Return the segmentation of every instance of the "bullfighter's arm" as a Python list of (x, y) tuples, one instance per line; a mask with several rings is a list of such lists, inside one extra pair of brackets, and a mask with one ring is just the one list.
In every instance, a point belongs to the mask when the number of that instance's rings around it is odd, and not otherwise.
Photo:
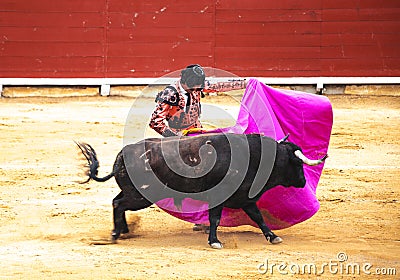
[(171, 105), (162, 102), (158, 102), (158, 103), (155, 110), (152, 114), (149, 124), (150, 127), (156, 131), (156, 132), (165, 137), (173, 136), (177, 135), (169, 128), (167, 121), (167, 117), (168, 118)]
[(244, 79), (238, 79), (240, 80), (235, 80), (227, 82), (218, 82), (214, 84), (212, 84), (208, 81), (205, 82), (205, 87), (203, 91), (208, 93), (211, 92), (223, 92), (235, 90), (242, 89), (246, 88), (248, 82)]

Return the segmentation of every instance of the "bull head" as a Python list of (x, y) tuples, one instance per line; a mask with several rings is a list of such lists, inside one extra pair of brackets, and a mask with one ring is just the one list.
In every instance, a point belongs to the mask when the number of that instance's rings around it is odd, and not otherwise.
[(294, 153), (296, 156), (297, 157), (303, 161), (303, 163), (304, 163), (310, 166), (314, 166), (320, 164), (325, 161), (328, 156), (327, 153), (323, 158), (316, 160), (312, 160), (306, 157), (300, 150), (296, 150)]

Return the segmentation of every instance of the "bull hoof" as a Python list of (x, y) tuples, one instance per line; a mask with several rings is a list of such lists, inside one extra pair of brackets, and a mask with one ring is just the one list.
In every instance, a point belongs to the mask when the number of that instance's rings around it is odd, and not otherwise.
[(222, 249), (223, 247), (223, 245), (221, 243), (217, 242), (209, 244), (211, 248), (216, 249)]
[(195, 224), (192, 229), (194, 230), (192, 231), (202, 231), (203, 229), (203, 225), (201, 224)]
[(283, 242), (283, 239), (276, 235), (272, 232), (270, 232), (272, 231), (268, 232), (265, 236), (267, 240), (268, 241), (272, 244), (278, 244)]
[(114, 231), (113, 231), (111, 235), (111, 239), (113, 243), (116, 243), (118, 238), (120, 237), (120, 233), (118, 233)]
[(113, 237), (111, 239), (111, 244), (117, 244), (118, 242), (118, 240)]
[(283, 239), (277, 236), (278, 237), (276, 237), (270, 241), (272, 245), (273, 244), (278, 244), (283, 242)]

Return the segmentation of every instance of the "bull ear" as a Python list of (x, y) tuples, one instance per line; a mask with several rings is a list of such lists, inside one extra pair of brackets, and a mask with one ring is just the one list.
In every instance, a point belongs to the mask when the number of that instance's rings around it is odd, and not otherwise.
[(278, 143), (285, 142), (289, 137), (290, 135), (289, 132), (286, 136), (276, 142)]
[(323, 158), (316, 160), (312, 160), (306, 157), (300, 150), (296, 150), (294, 153), (296, 156), (297, 157), (303, 161), (303, 163), (304, 163), (310, 166), (314, 166), (320, 164), (325, 161), (328, 156), (327, 153)]

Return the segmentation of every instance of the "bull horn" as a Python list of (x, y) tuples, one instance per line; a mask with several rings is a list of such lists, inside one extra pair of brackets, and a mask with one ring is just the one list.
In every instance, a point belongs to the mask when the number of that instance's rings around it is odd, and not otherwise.
[(323, 158), (316, 160), (312, 160), (306, 157), (300, 150), (296, 150), (294, 153), (296, 156), (297, 157), (303, 161), (303, 163), (304, 163), (310, 166), (314, 166), (320, 164), (325, 161), (328, 156), (327, 153)]
[(276, 141), (279, 143), (284, 142), (289, 138), (290, 134), (288, 133), (287, 135), (280, 140)]

